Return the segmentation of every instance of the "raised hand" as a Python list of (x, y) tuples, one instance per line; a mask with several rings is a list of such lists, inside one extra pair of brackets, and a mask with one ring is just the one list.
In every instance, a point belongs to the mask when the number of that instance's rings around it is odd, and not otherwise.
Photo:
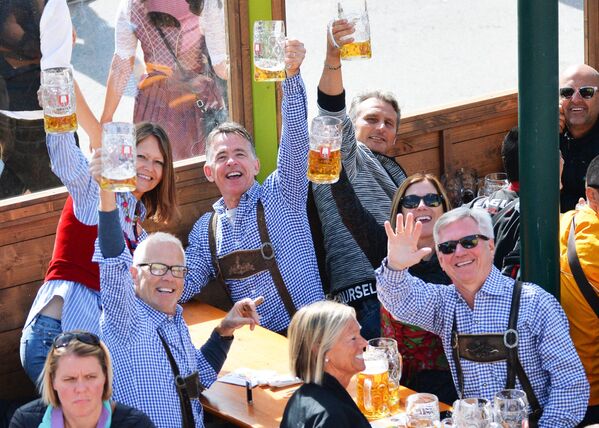
[(385, 221), (385, 229), (388, 239), (388, 247), (387, 264), (390, 269), (395, 270), (402, 270), (418, 263), (422, 258), (431, 253), (432, 249), (428, 247), (418, 248), (418, 241), (420, 237), (422, 226), (420, 221), (414, 222), (414, 217), (412, 213), (408, 213), (404, 223), (402, 214), (398, 214), (395, 229), (394, 231), (389, 221)]
[(285, 61), (287, 77), (291, 77), (297, 74), (304, 59), (305, 58), (306, 50), (303, 43), (298, 40), (292, 39), (287, 39), (285, 46)]
[(340, 47), (346, 44), (353, 42), (355, 40), (351, 36), (354, 32), (355, 25), (345, 19), (341, 19), (330, 22), (328, 28), (328, 52), (337, 51), (338, 56)]
[(223, 336), (231, 336), (235, 330), (245, 325), (249, 325), (252, 331), (256, 325), (259, 325), (259, 316), (256, 310), (255, 302), (249, 298), (245, 298), (235, 303), (232, 309), (227, 314), (216, 329), (217, 333)]
[(559, 102), (559, 125), (560, 133), (563, 133), (565, 129), (566, 122), (564, 112), (562, 103), (564, 102), (561, 99)]

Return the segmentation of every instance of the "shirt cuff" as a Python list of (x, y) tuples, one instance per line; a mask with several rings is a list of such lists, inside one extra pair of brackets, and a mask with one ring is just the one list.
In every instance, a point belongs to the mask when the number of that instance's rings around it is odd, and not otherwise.
[(295, 74), (297, 75), (285, 79), (282, 83), (283, 90), (286, 95), (299, 94), (304, 92), (304, 88), (303, 81), (301, 77), (301, 73)]
[(320, 108), (329, 112), (339, 112), (344, 110), (346, 106), (345, 99), (345, 89), (341, 93), (337, 95), (332, 95), (326, 94), (319, 89), (318, 90), (317, 100)]

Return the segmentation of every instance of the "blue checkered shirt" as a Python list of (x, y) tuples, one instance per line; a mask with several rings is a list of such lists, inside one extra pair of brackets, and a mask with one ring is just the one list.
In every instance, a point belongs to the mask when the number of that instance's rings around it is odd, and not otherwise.
[[(567, 319), (559, 303), (553, 296), (534, 284), (523, 283), (517, 329), (519, 334), (518, 355), (543, 410), (540, 427), (562, 428), (574, 427), (583, 419), (589, 399), (589, 385), (582, 365), (571, 340)], [(455, 314), (458, 332), (464, 334), (503, 333), (507, 328), (514, 280), (504, 276), (494, 267), (480, 290), (476, 293), (474, 305), (472, 310), (453, 285), (448, 286), (427, 283), (409, 274), (407, 270), (395, 271), (388, 268), (386, 258), (381, 267), (376, 271), (378, 295), (381, 302), (399, 320), (421, 327), (441, 337), (446, 355), (452, 356), (451, 337), (453, 320)], [(464, 378), (465, 396), (492, 399), (495, 393), (505, 388), (507, 376), (507, 366), (505, 361), (490, 363), (478, 363), (461, 359)], [(448, 357), (454, 380), (457, 379), (455, 363)], [(516, 388), (523, 389), (517, 380)]]
[[(256, 182), (242, 197), (237, 208), (235, 224), (231, 224), (226, 215), (226, 206), (222, 198), (213, 205), (219, 221), (215, 232), (217, 256), (222, 257), (236, 250), (260, 248), (261, 243), (256, 217), (256, 208), (259, 200), (263, 204), (268, 232), (273, 245), (277, 264), (295, 307), (299, 308), (324, 298), (306, 210), (308, 183), (306, 176), (309, 142), (307, 122), (307, 110), (305, 89), (301, 77), (297, 75), (283, 82), (284, 97), (282, 107), (283, 129), (276, 170), (261, 185)], [(290, 320), (269, 272), (264, 271), (243, 280), (227, 280), (234, 302), (246, 297), (264, 296), (266, 302), (258, 308), (261, 319), (261, 325), (274, 331), (286, 329)], [(189, 245), (186, 251), (187, 264), (191, 271), (187, 277), (183, 301), (198, 293), (216, 273), (211, 258), (208, 235), (211, 213), (207, 213), (196, 222), (189, 236)]]
[[(115, 400), (141, 410), (149, 416), (157, 427), (164, 428), (169, 427), (178, 428), (182, 426), (180, 402), (176, 391), (173, 373), (164, 348), (156, 329), (161, 330), (177, 363), (181, 375), (185, 377), (198, 370), (201, 383), (208, 388), (216, 379), (217, 371), (208, 363), (201, 350), (195, 348), (192, 343), (188, 328), (183, 319), (181, 306), (177, 306), (176, 314), (172, 316), (156, 310), (149, 306), (135, 295), (133, 282), (129, 270), (132, 263), (132, 256), (126, 247), (118, 257), (104, 259), (97, 241), (94, 261), (100, 262), (101, 294), (103, 310), (100, 322), (101, 336), (110, 350), (114, 368), (113, 396)], [(191, 400), (196, 427), (203, 427), (203, 410), (199, 400)]]
[[(52, 169), (66, 187), (73, 200), (73, 208), (76, 218), (81, 222), (87, 225), (98, 225), (99, 186), (89, 173), (87, 160), (81, 151), (76, 145), (73, 133), (47, 134), (47, 146), (52, 165)], [(62, 297), (63, 303), (61, 325), (63, 332), (78, 329), (99, 334), (99, 319), (101, 312), (100, 294), (80, 283), (64, 279), (46, 281), (39, 290), (29, 312), (24, 328), (28, 327), (35, 317), (50, 301), (55, 296)], [(130, 192), (116, 194), (121, 227), (130, 240), (134, 240), (133, 225), (125, 220), (126, 216), (134, 219), (136, 203), (141, 206), (141, 222), (147, 214), (142, 202), (137, 200)], [(143, 230), (138, 239), (140, 243), (147, 235)]]

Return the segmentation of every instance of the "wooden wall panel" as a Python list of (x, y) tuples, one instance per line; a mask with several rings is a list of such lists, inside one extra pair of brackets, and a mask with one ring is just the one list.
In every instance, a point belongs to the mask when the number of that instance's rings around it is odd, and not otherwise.
[(596, 0), (584, 0), (584, 41), (585, 63), (599, 71), (599, 2)]

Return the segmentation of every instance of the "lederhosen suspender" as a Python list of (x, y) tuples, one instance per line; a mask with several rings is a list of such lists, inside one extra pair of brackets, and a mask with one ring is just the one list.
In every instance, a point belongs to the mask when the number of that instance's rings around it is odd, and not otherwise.
[(216, 279), (223, 287), (232, 303), (233, 303), (231, 292), (225, 280), (238, 280), (247, 278), (265, 270), (269, 271), (281, 299), (290, 318), (295, 314), (296, 310), (290, 295), (285, 285), (276, 261), (274, 249), (270, 240), (265, 220), (263, 204), (258, 200), (257, 207), (257, 223), (261, 241), (260, 249), (234, 251), (222, 257), (217, 257), (215, 233), (217, 226), (218, 216), (213, 212), (209, 227), (209, 243), (213, 265), (216, 272)]
[(567, 255), (570, 269), (577, 285), (590, 306), (594, 311), (597, 317), (599, 318), (599, 297), (586, 277), (580, 263), (579, 259), (577, 255), (575, 237), (575, 220), (573, 216), (569, 234), (567, 248)]
[(532, 411), (528, 418), (531, 428), (536, 426), (542, 411), (531, 384), (521, 364), (518, 354), (518, 339), (517, 324), (522, 286), (521, 281), (515, 281), (514, 286), (507, 330), (503, 333), (473, 334), (459, 334), (457, 330), (457, 317), (454, 313), (451, 344), (452, 348), (452, 355), (456, 368), (458, 384), (458, 394), (460, 398), (464, 398), (464, 378), (460, 358), (472, 361), (483, 363), (507, 360), (507, 372), (506, 389), (514, 389), (515, 381), (517, 376), (529, 401)]

